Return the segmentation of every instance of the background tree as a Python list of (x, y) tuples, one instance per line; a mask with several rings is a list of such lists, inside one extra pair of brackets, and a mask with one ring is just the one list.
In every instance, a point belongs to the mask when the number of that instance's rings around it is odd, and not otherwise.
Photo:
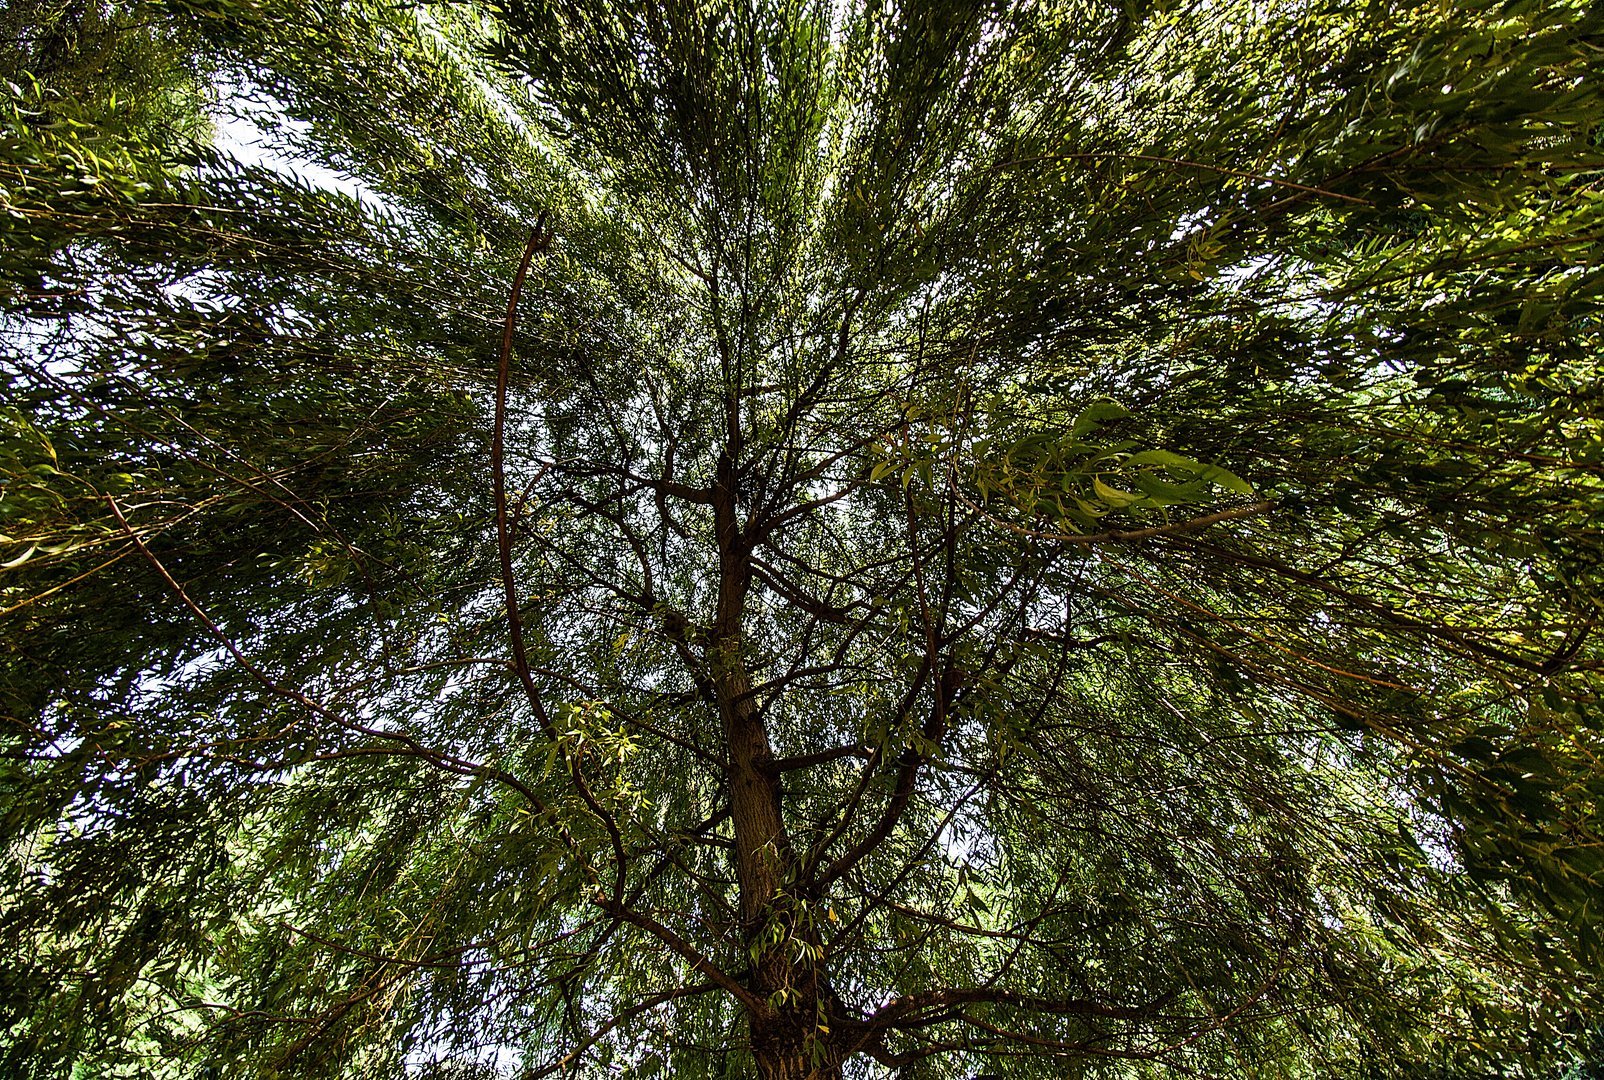
[[(72, 83), (17, 51), (5, 143), (4, 639), (4, 1064), (18, 1075), (546, 1075), (602, 1067), (634, 1075), (1554, 1075), (1582, 1050), (1599, 994), (1599, 573), (1600, 16), (1577, 4), (864, 5), (294, 4), (174, 0), (158, 9), (99, 8), (155, 75)], [(205, 87), (179, 69), (276, 104), (302, 154), (362, 181), (371, 199), (317, 190), (194, 143)]]

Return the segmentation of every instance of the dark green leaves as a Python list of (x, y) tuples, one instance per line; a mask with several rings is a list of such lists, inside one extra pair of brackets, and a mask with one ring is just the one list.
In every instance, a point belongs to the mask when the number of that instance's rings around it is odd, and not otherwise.
[[(1598, 612), (1604, 592), (1599, 17), (1582, 3), (865, 4), (311, 3), (175, 0), (160, 7), (12, 5), (0, 145), (0, 665), (1, 947), (0, 1067), (25, 1077), (95, 1076), (740, 1075), (790, 1055), (825, 1075), (1537, 1075), (1557, 1072), (1600, 1002)], [(532, 265), (507, 357), (502, 566), (487, 447), (513, 262), (539, 218), (556, 238)], [(207, 115), (260, 116), (281, 156), (351, 176), (361, 200), (206, 147)]]

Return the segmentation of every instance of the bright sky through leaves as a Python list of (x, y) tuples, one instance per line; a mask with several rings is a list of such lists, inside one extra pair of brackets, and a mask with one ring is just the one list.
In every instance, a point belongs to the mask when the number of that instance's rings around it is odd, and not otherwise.
[(1601, 640), (1604, 480), (1604, 13), (1574, 0), (841, 4), (203, 0), (12, 0), (0, 34), (0, 1074), (33, 1080), (644, 1077), (883, 1078), (1580, 1078), (1604, 1060)]

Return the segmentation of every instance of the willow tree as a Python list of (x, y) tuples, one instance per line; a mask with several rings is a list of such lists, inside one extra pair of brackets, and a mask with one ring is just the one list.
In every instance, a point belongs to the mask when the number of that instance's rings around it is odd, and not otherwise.
[[(903, 1076), (1552, 1076), (1578, 1051), (1599, 1005), (1601, 550), (1601, 15), (1582, 2), (722, 4), (171, 1), (159, 7), (81, 4), (41, 31), (15, 27), (4, 145), (0, 707), (5, 745), (0, 1060), (16, 1076)], [(361, 198), (318, 188), (197, 142), (204, 114), (252, 100), (300, 156), (355, 178)]]

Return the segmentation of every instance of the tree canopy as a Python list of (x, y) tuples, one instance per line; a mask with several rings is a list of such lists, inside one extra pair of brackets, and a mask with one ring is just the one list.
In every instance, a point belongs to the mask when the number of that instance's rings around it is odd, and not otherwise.
[[(15, 0), (1, 16), (0, 249), (0, 1068), (17, 1077), (1363, 1077), (1557, 1077), (1588, 1048), (1604, 999), (1600, 600), (1604, 600), (1604, 10), (1582, 0), (929, 0), (918, 3), (287, 0)], [(240, 157), (211, 137), (222, 117), (250, 113), (290, 155), (351, 179), (337, 191)]]

